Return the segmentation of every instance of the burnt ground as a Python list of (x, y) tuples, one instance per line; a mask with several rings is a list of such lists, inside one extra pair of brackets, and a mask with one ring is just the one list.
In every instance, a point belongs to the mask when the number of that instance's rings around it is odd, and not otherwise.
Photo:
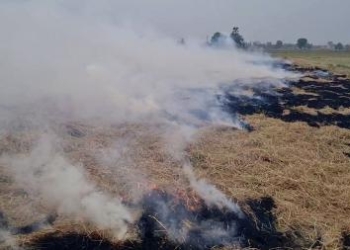
[[(266, 197), (256, 200), (250, 200), (246, 201), (246, 205), (250, 208), (251, 214), (246, 214), (245, 218), (238, 218), (235, 213), (212, 207), (208, 207), (203, 203), (195, 210), (189, 210), (183, 202), (178, 203), (177, 198), (167, 193), (155, 191), (146, 196), (143, 202), (144, 212), (137, 224), (139, 233), (139, 240), (122, 242), (118, 244), (110, 242), (106, 239), (101, 238), (100, 234), (94, 233), (87, 235), (72, 233), (63, 234), (61, 233), (50, 233), (35, 239), (30, 246), (35, 249), (50, 249), (54, 250), (77, 249), (82, 249), (93, 250), (98, 249), (105, 250), (120, 249), (125, 250), (129, 249), (148, 250), (158, 249), (171, 250), (175, 249), (190, 250), (218, 249), (228, 247), (250, 247), (258, 249), (289, 248), (301, 248), (292, 236), (278, 232), (276, 228), (276, 218), (273, 211), (275, 208), (274, 200), (270, 197)], [(166, 230), (178, 233), (183, 229), (185, 222), (189, 222), (193, 226), (188, 232), (182, 242), (171, 240)], [(208, 234), (206, 230), (212, 229), (213, 225), (222, 225), (227, 234), (218, 236), (212, 234)], [(167, 209), (166, 216), (162, 215)], [(233, 225), (237, 230), (232, 230)], [(209, 228), (207, 222), (211, 222)], [(298, 239), (300, 242), (304, 239)]]
[[(321, 109), (329, 107), (336, 110), (350, 108), (350, 80), (341, 75), (333, 75), (332, 73), (315, 68), (304, 68), (293, 66), (288, 66), (290, 70), (297, 72), (306, 74), (308, 79), (303, 78), (298, 81), (291, 81), (286, 83), (289, 87), (280, 88), (276, 88), (272, 92), (270, 88), (258, 86), (248, 89), (252, 92), (252, 96), (242, 96), (230, 94), (228, 90), (223, 98), (224, 102), (224, 109), (233, 114), (249, 115), (262, 113), (268, 117), (276, 118), (286, 122), (305, 122), (311, 126), (316, 127), (332, 125), (348, 129), (350, 128), (350, 115), (337, 112), (329, 113), (320, 112)], [(305, 112), (293, 108), (303, 106), (313, 110), (313, 113)], [(295, 88), (302, 91), (295, 93), (292, 88)]]
[[(109, 249), (192, 249), (197, 250), (236, 245), (261, 249), (299, 249), (303, 247), (312, 245), (312, 248), (323, 247), (316, 242), (308, 242), (297, 231), (282, 233), (277, 230), (274, 200), (270, 197), (263, 197), (257, 200), (249, 200), (242, 204), (250, 209), (251, 213), (247, 214), (245, 219), (238, 218), (235, 214), (219, 209), (210, 209), (203, 204), (199, 210), (193, 211), (188, 211), (184, 204), (171, 204), (172, 210), (177, 221), (168, 221), (160, 217), (157, 211), (159, 200), (168, 204), (172, 202), (173, 198), (167, 194), (154, 194), (153, 198), (147, 197), (143, 204), (145, 211), (137, 225), (139, 232), (139, 240), (129, 241), (117, 244), (109, 241), (97, 233), (86, 234), (55, 232), (42, 235), (32, 240), (29, 246), (33, 249), (51, 249), (55, 250), (72, 249)], [(243, 115), (262, 113), (269, 117), (280, 119), (286, 122), (306, 122), (309, 126), (318, 127), (332, 125), (348, 129), (350, 128), (350, 119), (349, 115), (338, 113), (325, 114), (319, 110), (329, 107), (333, 109), (350, 108), (350, 81), (341, 76), (337, 76), (317, 69), (294, 68), (290, 70), (308, 74), (309, 80), (302, 79), (298, 81), (288, 82), (288, 87), (271, 90), (270, 88), (258, 87), (250, 89), (253, 93), (253, 97), (248, 97), (226, 94), (224, 99), (224, 108), (235, 116), (238, 114)], [(229, 238), (208, 240), (200, 227), (197, 227), (188, 234), (190, 237), (179, 243), (169, 239), (161, 225), (176, 225), (181, 226), (181, 222), (186, 220), (198, 225), (202, 221), (214, 221), (225, 226), (229, 230), (231, 224), (236, 224), (240, 230), (232, 232)], [(31, 234), (33, 228), (38, 228), (39, 223), (20, 228), (11, 228), (4, 218), (0, 215), (0, 223), (15, 234), (25, 234), (28, 230)], [(342, 237), (343, 250), (350, 249), (350, 235), (345, 231)], [(294, 109), (300, 106), (305, 106), (316, 111), (312, 114)], [(81, 136), (78, 132), (73, 131), (72, 136)], [(295, 93), (291, 88), (303, 90)]]
[(343, 250), (350, 250), (350, 233), (344, 232), (343, 231), (342, 238)]

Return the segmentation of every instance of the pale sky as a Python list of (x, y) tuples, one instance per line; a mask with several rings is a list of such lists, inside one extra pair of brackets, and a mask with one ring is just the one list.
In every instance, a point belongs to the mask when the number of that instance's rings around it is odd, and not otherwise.
[[(204, 38), (208, 35), (212, 35), (215, 31), (230, 32), (234, 24), (240, 27), (242, 35), (249, 41), (270, 41), (274, 42), (278, 39), (288, 42), (294, 42), (301, 37), (307, 37), (312, 44), (325, 44), (329, 41), (340, 42), (350, 44), (350, 0), (84, 0), (56, 0), (63, 6), (73, 11), (83, 11), (88, 14), (99, 14), (104, 17), (111, 16), (116, 20), (122, 20), (134, 23), (140, 26), (152, 26), (170, 35), (177, 37), (186, 37), (191, 36)], [(0, 0), (0, 2), (11, 2), (15, 1), (29, 3), (46, 2), (42, 0)]]

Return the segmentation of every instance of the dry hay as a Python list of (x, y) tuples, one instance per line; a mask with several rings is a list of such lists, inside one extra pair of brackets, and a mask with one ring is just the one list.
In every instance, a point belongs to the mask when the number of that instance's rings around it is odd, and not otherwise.
[[(251, 199), (258, 199), (264, 196), (271, 196), (275, 203), (278, 229), (296, 240), (300, 240), (301, 245), (308, 248), (319, 245), (332, 249), (341, 248), (349, 233), (350, 191), (350, 145), (350, 131), (331, 126), (315, 129), (303, 123), (288, 123), (254, 114), (247, 119), (256, 129), (250, 133), (229, 129), (212, 128), (201, 132), (199, 139), (187, 148), (197, 175), (207, 179), (230, 197), (237, 200), (244, 206), (244, 201)], [(100, 188), (121, 196), (126, 195), (129, 183), (124, 184), (117, 179), (128, 176), (125, 171), (134, 171), (137, 167), (148, 181), (147, 185), (154, 185), (166, 189), (170, 186), (179, 188), (189, 186), (181, 172), (181, 167), (164, 152), (162, 142), (159, 137), (151, 133), (141, 133), (142, 127), (129, 126), (125, 127), (95, 129), (87, 129), (82, 137), (68, 136), (64, 144), (65, 151), (72, 161), (83, 163), (90, 177)], [(41, 207), (31, 203), (24, 190), (18, 190), (10, 176), (6, 174), (6, 168), (2, 168), (0, 209), (10, 217), (10, 222), (15, 225), (24, 225), (39, 218), (40, 212), (47, 212), (44, 205)], [(133, 148), (130, 156), (133, 160), (129, 168), (116, 168), (104, 167), (95, 160), (92, 153), (104, 148), (109, 148), (114, 142), (124, 138), (130, 138), (130, 133), (135, 133), (134, 128), (139, 133), (128, 145)], [(20, 137), (12, 136), (2, 140), (3, 147), (12, 150), (27, 150), (31, 136)], [(70, 222), (62, 218), (56, 221), (55, 228), (66, 228), (60, 232), (85, 232), (81, 235), (91, 235)], [(37, 234), (21, 236), (26, 242), (36, 239)], [(36, 214), (27, 214), (31, 211), (41, 211)]]
[(320, 242), (323, 246), (335, 249), (341, 246), (341, 236), (343, 232), (349, 232), (350, 219), (348, 215), (350, 211), (350, 160), (349, 156), (350, 146), (350, 131), (331, 126), (318, 129), (310, 127), (303, 123), (285, 123), (275, 119), (266, 118), (262, 115), (253, 115), (248, 120), (257, 129), (251, 133), (233, 132), (220, 132), (214, 131), (202, 137), (202, 141), (192, 147), (192, 153), (193, 161), (198, 174), (209, 179), (228, 195), (243, 200), (249, 197), (260, 197), (264, 195), (271, 195), (276, 203), (276, 210), (279, 228), (283, 231), (300, 235), (309, 242)]
[[(317, 248), (332, 249), (348, 249), (350, 237), (350, 130), (341, 128), (337, 125), (314, 127), (302, 122), (286, 122), (260, 114), (245, 116), (254, 129), (251, 133), (223, 127), (212, 127), (201, 130), (194, 142), (187, 147), (186, 151), (192, 162), (196, 175), (214, 184), (230, 198), (238, 202), (246, 213), (256, 220), (257, 228), (259, 223), (258, 213), (265, 213), (263, 201), (271, 199), (269, 210), (273, 216), (272, 222), (278, 232), (294, 244), (284, 245), (307, 249)], [(165, 192), (180, 193), (190, 195), (191, 191), (188, 181), (184, 175), (181, 163), (174, 159), (167, 150), (168, 144), (164, 139), (173, 136), (170, 131), (138, 124), (124, 124), (116, 126), (93, 126), (73, 123), (55, 126), (52, 130), (60, 135), (63, 155), (74, 164), (82, 165), (86, 171), (88, 178), (102, 190), (119, 197), (126, 203), (139, 199), (156, 188)], [(16, 236), (19, 243), (25, 246), (34, 246), (48, 249), (65, 249), (83, 247), (90, 249), (150, 249), (154, 248), (173, 249), (180, 247), (162, 238), (154, 240), (154, 244), (148, 245), (141, 241), (135, 226), (128, 234), (128, 241), (122, 242), (114, 241), (109, 231), (97, 231), (95, 227), (86, 223), (78, 218), (74, 222), (60, 215), (51, 228)], [(5, 213), (11, 226), (18, 228), (32, 224), (43, 219), (43, 214), (55, 214), (43, 202), (29, 195), (24, 189), (17, 186), (9, 168), (5, 165), (0, 167), (0, 212)], [(0, 154), (28, 153), (40, 135), (40, 131), (32, 130), (2, 135), (0, 143)], [(321, 113), (348, 115), (348, 107), (341, 106), (337, 109), (327, 106), (320, 109), (312, 109), (306, 106), (296, 106), (290, 108), (289, 112), (296, 111), (313, 115)], [(298, 95), (311, 94), (300, 88), (293, 88), (293, 94)]]

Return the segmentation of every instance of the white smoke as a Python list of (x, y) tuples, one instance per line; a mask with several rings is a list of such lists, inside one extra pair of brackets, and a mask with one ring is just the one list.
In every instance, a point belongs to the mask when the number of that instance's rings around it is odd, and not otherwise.
[[(215, 50), (190, 39), (185, 46), (178, 45), (175, 39), (166, 37), (149, 29), (134, 29), (126, 25), (112, 23), (97, 16), (87, 16), (77, 12), (67, 11), (62, 5), (40, 1), (25, 2), (2, 4), (0, 11), (0, 25), (1, 35), (0, 52), (2, 56), (0, 60), (0, 86), (2, 90), (0, 94), (0, 104), (1, 124), (10, 126), (19, 118), (27, 124), (42, 125), (51, 121), (88, 120), (99, 117), (99, 122), (127, 122), (164, 121), (177, 122), (196, 125), (203, 119), (212, 123), (221, 122), (228, 123), (232, 122), (227, 114), (222, 113), (215, 102), (215, 96), (218, 86), (223, 83), (230, 83), (237, 79), (269, 77), (278, 78), (286, 76), (283, 72), (274, 70), (264, 65), (255, 65), (250, 62), (254, 56), (234, 50)], [(196, 91), (200, 92), (196, 98)], [(201, 117), (198, 113), (206, 115)]]
[(219, 208), (226, 208), (234, 212), (240, 219), (244, 219), (244, 214), (240, 208), (237, 204), (230, 200), (219, 190), (213, 185), (208, 183), (205, 179), (197, 179), (194, 173), (191, 165), (188, 163), (183, 166), (184, 171), (190, 182), (191, 186), (204, 200), (207, 204), (209, 206), (215, 205)]
[(24, 250), (23, 248), (19, 246), (16, 238), (7, 230), (6, 229), (0, 228), (0, 249), (18, 250)]
[[(54, 125), (74, 122), (92, 125), (97, 124), (110, 125), (126, 123), (132, 123), (152, 125), (160, 124), (174, 136), (168, 138), (168, 134), (159, 129), (159, 133), (166, 136), (167, 146), (176, 160), (183, 161), (185, 157), (184, 150), (201, 126), (218, 124), (239, 127), (237, 121), (222, 110), (217, 97), (221, 93), (220, 86), (224, 84), (235, 85), (240, 79), (251, 79), (244, 84), (249, 85), (261, 79), (277, 79), (275, 85), (281, 84), (280, 80), (290, 75), (282, 71), (273, 69), (263, 56), (254, 55), (233, 49), (212, 49), (201, 41), (187, 39), (185, 44), (181, 45), (176, 42), (177, 38), (169, 38), (149, 28), (115, 22), (109, 16), (114, 5), (103, 6), (108, 9), (106, 16), (92, 12), (87, 13), (78, 9), (81, 3), (86, 9), (92, 2), (77, 1), (72, 9), (69, 0), (56, 1), (6, 1), (0, 3), (0, 134), (36, 128), (41, 133), (48, 133)], [(52, 134), (43, 137), (27, 155), (3, 156), (3, 161), (11, 166), (19, 184), (23, 186), (29, 194), (40, 197), (42, 202), (55, 209), (59, 213), (74, 219), (83, 217), (101, 229), (112, 229), (118, 238), (122, 238), (133, 219), (132, 215), (119, 199), (101, 191), (86, 177), (82, 167), (73, 165), (63, 155), (59, 146), (59, 138), (52, 139)], [(242, 216), (241, 210), (213, 186), (202, 180), (196, 179), (189, 164), (184, 170), (192, 186), (208, 203), (226, 207)], [(102, 152), (101, 163), (112, 166), (119, 158), (117, 151)]]
[(180, 133), (175, 133), (171, 136), (167, 138), (168, 142), (168, 153), (176, 160), (182, 165), (183, 171), (191, 186), (196, 193), (205, 201), (208, 206), (215, 206), (221, 209), (225, 208), (233, 212), (241, 219), (245, 218), (244, 214), (238, 204), (227, 198), (226, 195), (219, 190), (213, 185), (209, 183), (204, 179), (198, 179), (195, 174), (187, 152), (186, 153), (186, 148), (189, 144), (194, 142), (196, 138), (195, 134), (193, 130), (190, 130), (185, 132), (181, 131), (177, 131)]
[(42, 200), (43, 205), (56, 210), (59, 215), (66, 216), (73, 220), (83, 219), (84, 221), (93, 223), (100, 229), (112, 229), (114, 236), (119, 239), (125, 236), (128, 228), (128, 224), (132, 222), (133, 218), (127, 209), (118, 199), (100, 191), (87, 179), (81, 167), (74, 166), (59, 154), (59, 149), (54, 147), (55, 140), (48, 136), (43, 136), (29, 155), (26, 155), (2, 159), (3, 162), (10, 166), (12, 171), (14, 171), (17, 181), (31, 196), (36, 197)]

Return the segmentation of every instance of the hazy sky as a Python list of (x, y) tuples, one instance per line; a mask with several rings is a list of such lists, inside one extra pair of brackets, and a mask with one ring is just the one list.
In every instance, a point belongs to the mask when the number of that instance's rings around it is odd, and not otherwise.
[[(217, 31), (230, 32), (233, 25), (239, 26), (242, 34), (249, 41), (257, 40), (274, 42), (278, 39), (288, 42), (294, 42), (300, 37), (305, 37), (315, 44), (326, 43), (331, 40), (337, 42), (350, 43), (350, 0), (84, 0), (58, 0), (64, 7), (74, 11), (83, 11), (87, 14), (101, 14), (101, 17), (112, 16), (116, 20), (122, 20), (134, 23), (139, 26), (153, 26), (171, 35), (178, 37), (194, 36), (203, 38)], [(41, 0), (0, 0), (0, 2), (11, 2), (16, 1), (29, 3), (48, 2)]]
[[(182, 28), (186, 29), (186, 32), (195, 32), (201, 35), (214, 32), (216, 30), (230, 30), (233, 25), (239, 26), (243, 35), (250, 40), (262, 40), (264, 41), (280, 39), (287, 41), (294, 41), (301, 36), (305, 36), (315, 43), (325, 43), (330, 40), (341, 41), (350, 43), (350, 0), (204, 0), (178, 1), (178, 0), (168, 5), (177, 6), (173, 9), (184, 9), (176, 13), (171, 13), (172, 6), (166, 9), (166, 4), (163, 3), (163, 10), (167, 9), (161, 15), (163, 20), (162, 24), (172, 23), (171, 18), (178, 19), (179, 25), (174, 25), (175, 32), (181, 32)], [(153, 8), (160, 14), (162, 7)], [(147, 17), (152, 19), (152, 16)]]

